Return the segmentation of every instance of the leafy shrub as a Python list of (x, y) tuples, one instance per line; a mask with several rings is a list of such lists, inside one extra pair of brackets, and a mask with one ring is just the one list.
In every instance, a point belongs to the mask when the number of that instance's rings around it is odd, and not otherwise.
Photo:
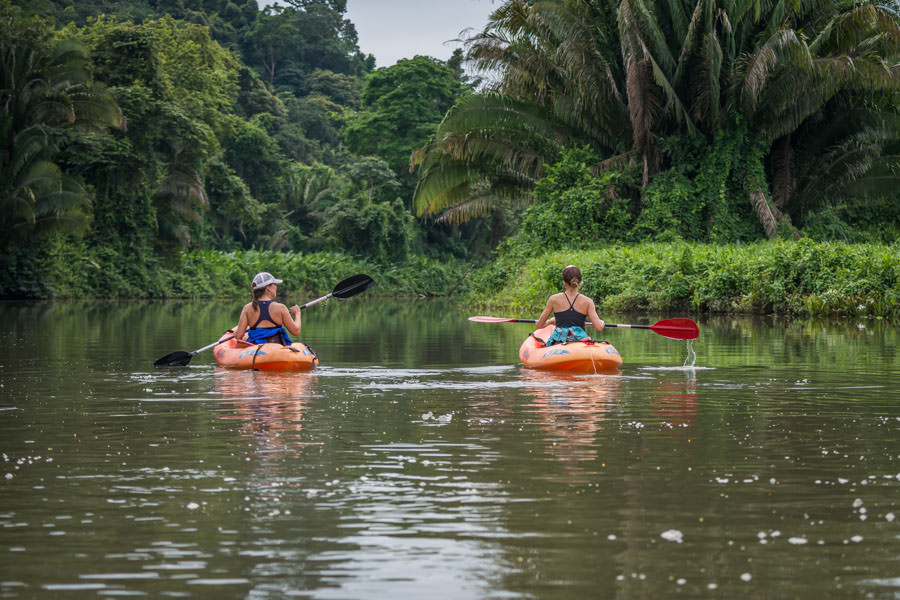
[(614, 171), (595, 176), (591, 167), (599, 162), (599, 157), (587, 148), (573, 148), (564, 152), (559, 162), (549, 167), (544, 177), (536, 183), (534, 193), (535, 201), (526, 211), (522, 225), (522, 235), (536, 245), (548, 248), (558, 248), (573, 245), (579, 246), (624, 239), (630, 227), (633, 217), (628, 194), (635, 187), (636, 179), (634, 170)]
[(330, 240), (334, 248), (348, 251), (358, 256), (367, 258), (374, 261), (401, 261), (405, 260), (416, 237), (416, 225), (412, 216), (399, 199), (392, 202), (374, 202), (367, 199), (357, 199), (341, 201), (328, 210), (327, 219), (323, 227), (323, 235)]

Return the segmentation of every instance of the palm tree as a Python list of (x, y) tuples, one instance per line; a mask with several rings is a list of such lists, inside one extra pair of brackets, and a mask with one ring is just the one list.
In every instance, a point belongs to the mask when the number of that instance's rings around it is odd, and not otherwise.
[(664, 165), (659, 139), (680, 136), (703, 139), (713, 152), (718, 140), (730, 138), (726, 171), (715, 176), (739, 182), (769, 237), (776, 235), (782, 222), (788, 224), (792, 190), (802, 188), (800, 183), (790, 184), (794, 150), (802, 137), (804, 123), (847, 94), (855, 94), (870, 111), (876, 94), (898, 85), (896, 60), (900, 51), (900, 20), (894, 9), (871, 2), (852, 5), (841, 0), (814, 0), (790, 4), (775, 0), (622, 0), (616, 4), (603, 0), (510, 0), (495, 11), (484, 30), (470, 39), (468, 58), (481, 70), (498, 74), (497, 83), (484, 95), (469, 98), (449, 112), (432, 140), (413, 157), (413, 163), (422, 167), (415, 198), (419, 213), (431, 214), (448, 210), (459, 219), (478, 214), (503, 195), (493, 189), (525, 197), (546, 162), (553, 160), (561, 146), (587, 142), (611, 164), (641, 160), (644, 188)]
[(82, 232), (89, 222), (90, 210), (88, 196), (76, 180), (63, 172), (53, 160), (67, 131), (76, 128), (89, 131), (123, 126), (122, 115), (112, 97), (102, 88), (91, 83), (89, 73), (89, 61), (84, 47), (73, 42), (52, 42), (49, 24), (36, 20), (25, 20), (17, 9), (5, 3), (0, 5), (0, 232), (0, 246), (7, 249), (13, 241), (59, 229)]
[(562, 147), (573, 144), (588, 144), (607, 156), (622, 157), (628, 153), (629, 124), (624, 72), (604, 38), (616, 35), (614, 26), (605, 30), (597, 25), (614, 23), (597, 17), (597, 10), (582, 2), (531, 2), (527, 0), (513, 0), (496, 9), (484, 30), (469, 40), (468, 60), (489, 76), (500, 76), (480, 94), (467, 96), (451, 109), (428, 144), (413, 154), (411, 165), (422, 167), (413, 200), (419, 214), (435, 214), (449, 209), (446, 219), (459, 222), (488, 211), (495, 203), (525, 196), (542, 173), (545, 164), (554, 160)]

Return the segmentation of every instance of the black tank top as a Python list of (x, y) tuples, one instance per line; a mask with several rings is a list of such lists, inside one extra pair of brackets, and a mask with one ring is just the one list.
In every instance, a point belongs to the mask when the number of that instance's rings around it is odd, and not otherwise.
[[(569, 308), (563, 311), (555, 312), (556, 324), (557, 327), (573, 327), (575, 326), (584, 328), (586, 320), (586, 314), (583, 314), (574, 309), (574, 302), (577, 298), (579, 294), (575, 294), (577, 295), (569, 302)], [(568, 302), (568, 297), (566, 294), (566, 298)]]
[(270, 327), (278, 327), (279, 325), (274, 322), (270, 317), (269, 312), (269, 307), (271, 303), (271, 300), (267, 301), (258, 301), (259, 309), (259, 317), (254, 325), (251, 326), (250, 329), (257, 329), (260, 323), (264, 320), (266, 320), (274, 324)]

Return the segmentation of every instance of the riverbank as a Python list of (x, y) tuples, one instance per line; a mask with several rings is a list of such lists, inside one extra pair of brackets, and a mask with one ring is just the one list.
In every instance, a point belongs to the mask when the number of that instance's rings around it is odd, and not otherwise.
[(475, 266), (463, 260), (416, 256), (401, 264), (382, 264), (339, 253), (288, 253), (269, 251), (193, 251), (183, 253), (175, 264), (142, 264), (140, 270), (123, 264), (101, 265), (94, 261), (74, 260), (62, 253), (49, 258), (40, 270), (42, 292), (28, 297), (44, 298), (244, 298), (248, 292), (248, 283), (256, 272), (269, 271), (285, 281), (282, 292), (306, 296), (322, 294), (343, 278), (362, 271), (377, 280), (372, 295), (407, 297), (452, 296), (454, 301), (511, 316), (536, 316), (549, 295), (559, 290), (561, 268), (574, 263), (584, 272), (584, 293), (594, 298), (601, 312), (780, 314), (802, 316), (853, 316), (900, 320), (900, 245), (801, 241), (770, 241), (741, 245), (722, 245), (679, 243), (652, 243), (533, 254), (522, 250), (501, 252), (489, 262)]
[(504, 317), (535, 316), (543, 307), (547, 297), (561, 289), (560, 273), (567, 264), (579, 265), (584, 275), (583, 292), (595, 299), (600, 312), (716, 313), (870, 317), (900, 320), (900, 245), (820, 243), (805, 239), (798, 241), (770, 241), (741, 245), (718, 245), (679, 243), (655, 243), (611, 246), (594, 250), (552, 252), (531, 257), (508, 254), (471, 276), (467, 301), (481, 307), (504, 311)]
[[(108, 260), (97, 258), (85, 259), (83, 250), (58, 247), (53, 251), (0, 269), (0, 297), (8, 299), (120, 299), (213, 298), (246, 298), (249, 294), (249, 283), (257, 272), (266, 271), (285, 281), (280, 290), (282, 294), (316, 296), (331, 290), (340, 280), (356, 273), (367, 273), (376, 280), (375, 295), (416, 297), (445, 296), (458, 287), (471, 264), (457, 260), (412, 256), (402, 264), (387, 264), (361, 259), (348, 254), (327, 252), (303, 253), (246, 250), (230, 252), (212, 251), (186, 251), (174, 260), (164, 261), (158, 257), (135, 256), (133, 260), (124, 260), (112, 252)], [(16, 256), (6, 256), (5, 261), (16, 260)]]

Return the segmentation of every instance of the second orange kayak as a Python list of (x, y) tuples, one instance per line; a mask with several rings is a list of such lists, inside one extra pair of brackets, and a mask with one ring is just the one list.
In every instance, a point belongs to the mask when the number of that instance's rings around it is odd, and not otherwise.
[(521, 344), (519, 356), (523, 364), (529, 367), (538, 369), (586, 373), (615, 371), (622, 365), (622, 359), (617, 350), (607, 342), (572, 342), (545, 346), (543, 340), (547, 340), (554, 330), (555, 325), (550, 325), (535, 331)]

